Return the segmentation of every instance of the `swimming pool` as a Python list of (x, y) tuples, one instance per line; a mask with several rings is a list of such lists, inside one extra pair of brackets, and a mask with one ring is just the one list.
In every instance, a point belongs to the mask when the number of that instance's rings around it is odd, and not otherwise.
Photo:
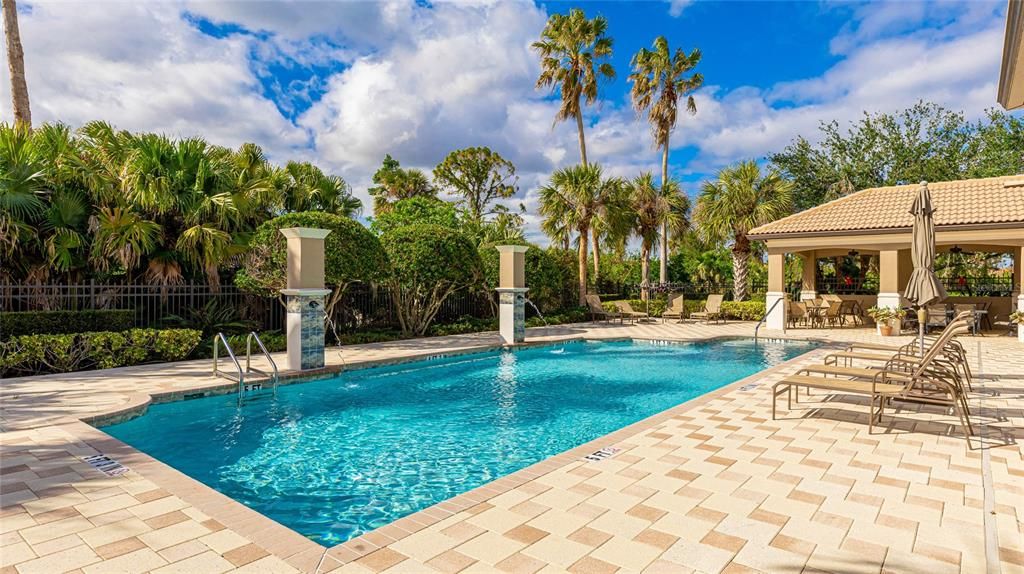
[(687, 344), (644, 342), (570, 342), (561, 345), (479, 353), (352, 371), (326, 379), (279, 387), (277, 393), (238, 406), (234, 394), (152, 406), (144, 416), (103, 429), (111, 435), (325, 546), (334, 545), (715, 389), (811, 349), (808, 343), (729, 340)]

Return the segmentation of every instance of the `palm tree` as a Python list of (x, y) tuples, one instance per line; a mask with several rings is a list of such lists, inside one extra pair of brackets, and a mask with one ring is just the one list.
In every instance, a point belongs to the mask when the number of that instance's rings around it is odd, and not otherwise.
[(588, 239), (594, 219), (605, 213), (609, 205), (613, 203), (621, 188), (622, 182), (615, 178), (603, 179), (601, 166), (593, 164), (584, 164), (561, 169), (552, 174), (549, 184), (540, 188), (540, 214), (545, 218), (542, 222), (542, 229), (555, 239), (567, 236), (571, 230), (578, 232), (579, 304), (586, 304), (587, 287)]
[(652, 248), (659, 238), (659, 230), (666, 226), (676, 233), (682, 234), (689, 226), (688, 214), (689, 208), (689, 199), (674, 180), (669, 180), (666, 185), (656, 187), (652, 173), (646, 172), (635, 178), (626, 185), (627, 216), (619, 232), (619, 240), (624, 243), (629, 237), (637, 237), (641, 243), (641, 276), (645, 282), (649, 277), (649, 265)]
[(611, 63), (599, 61), (611, 57), (613, 40), (605, 35), (608, 21), (600, 15), (588, 20), (581, 9), (573, 8), (568, 15), (554, 14), (549, 18), (539, 41), (533, 43), (532, 48), (540, 54), (542, 70), (536, 84), (538, 88), (547, 87), (561, 91), (561, 105), (555, 119), (555, 123), (572, 118), (576, 120), (582, 165), (588, 164), (585, 142), (581, 103), (581, 96), (587, 104), (593, 104), (598, 98), (598, 77), (609, 79), (616, 77)]
[(789, 214), (792, 208), (792, 183), (773, 170), (762, 176), (757, 163), (751, 159), (721, 170), (716, 181), (705, 182), (697, 205), (696, 218), (701, 233), (710, 241), (732, 240), (734, 299), (738, 301), (745, 300), (747, 296), (747, 283), (751, 244), (746, 234), (753, 228), (770, 222)]
[[(659, 36), (654, 41), (653, 50), (641, 49), (632, 59), (633, 72), (629, 78), (633, 85), (631, 92), (633, 104), (638, 113), (646, 111), (651, 125), (655, 146), (662, 149), (662, 182), (668, 182), (669, 139), (677, 120), (679, 99), (686, 97), (686, 109), (691, 115), (697, 112), (692, 92), (702, 86), (703, 78), (700, 73), (686, 76), (701, 60), (701, 52), (696, 48), (688, 55), (678, 48), (672, 54), (665, 36)], [(664, 283), (667, 279), (668, 241), (668, 228), (663, 224), (661, 230), (662, 237), (660, 255), (660, 281)]]
[(11, 94), (13, 107), (14, 123), (31, 126), (31, 116), (28, 91), (24, 68), (24, 54), (21, 42), (18, 22), (16, 0), (1, 0), (2, 7), (7, 56), (11, 83)]
[(374, 198), (374, 213), (378, 214), (388, 211), (394, 203), (400, 200), (421, 196), (430, 197), (437, 197), (437, 192), (431, 185), (426, 175), (420, 170), (414, 168), (410, 169), (404, 169), (400, 167), (400, 163), (387, 154), (380, 168), (374, 174), (372, 180), (376, 185), (368, 189), (368, 193)]
[(285, 210), (290, 211), (322, 211), (351, 218), (359, 215), (362, 209), (361, 201), (352, 195), (350, 186), (339, 176), (325, 174), (316, 166), (310, 163), (290, 161), (284, 168), (283, 174), (287, 179), (284, 190), (285, 198)]

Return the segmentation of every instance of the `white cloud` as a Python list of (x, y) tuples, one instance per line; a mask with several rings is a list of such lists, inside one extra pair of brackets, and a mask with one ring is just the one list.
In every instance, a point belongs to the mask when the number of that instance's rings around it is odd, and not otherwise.
[[(125, 129), (162, 131), (177, 135), (201, 135), (226, 146), (255, 140), (278, 161), (294, 157), (313, 160), (348, 179), (362, 198), (384, 154), (390, 153), (406, 166), (429, 170), (454, 148), (486, 144), (513, 161), (519, 170), (521, 193), (512, 203), (526, 203), (530, 236), (539, 239), (536, 190), (554, 169), (579, 162), (575, 126), (570, 122), (551, 125), (558, 103), (533, 88), (539, 69), (530, 47), (548, 18), (544, 9), (528, 2), (490, 0), (419, 5), (413, 2), (280, 2), (175, 0), (169, 2), (65, 4), (23, 0), (21, 22), (35, 121), (61, 120), (74, 125), (101, 117)], [(857, 119), (865, 111), (894, 111), (925, 98), (976, 117), (994, 102), (1002, 32), (1001, 7), (977, 2), (962, 4), (883, 3), (879, 5), (827, 7), (852, 12), (851, 22), (836, 34), (830, 49), (843, 59), (820, 75), (769, 86), (707, 87), (696, 93), (698, 115), (681, 117), (672, 141), (675, 148), (696, 147), (696, 158), (672, 169), (681, 174), (707, 174), (736, 159), (758, 157), (782, 148), (798, 134), (814, 137), (820, 121)], [(625, 101), (603, 101), (587, 110), (587, 142), (590, 159), (602, 163), (609, 174), (627, 177), (660, 167), (646, 123), (636, 117)], [(319, 67), (344, 64), (342, 71), (271, 87), (282, 107), (320, 98), (294, 122), (283, 116), (258, 81), (274, 67)], [(217, 38), (201, 33), (193, 22), (197, 18), (245, 31)], [(9, 101), (6, 70), (0, 73), (0, 101)], [(678, 16), (690, 1), (671, 0), (670, 13)], [(9, 107), (2, 105), (0, 121), (11, 120)]]
[[(181, 18), (178, 4), (97, 3), (74, 5), (33, 2), (19, 17), (34, 121), (62, 121), (75, 126), (94, 119), (105, 119), (122, 129), (159, 131), (177, 135), (202, 135), (222, 145), (235, 146), (245, 141), (259, 141), (274, 150), (285, 151), (306, 146), (307, 135), (280, 115), (273, 103), (263, 97), (247, 63), (251, 39), (235, 36), (219, 40), (203, 34)], [(0, 99), (8, 101), (9, 85), (4, 68)], [(11, 120), (9, 107), (0, 107), (0, 121)]]
[(678, 17), (681, 15), (685, 8), (692, 4), (696, 0), (667, 0), (670, 4), (669, 11), (670, 16), (674, 17)]

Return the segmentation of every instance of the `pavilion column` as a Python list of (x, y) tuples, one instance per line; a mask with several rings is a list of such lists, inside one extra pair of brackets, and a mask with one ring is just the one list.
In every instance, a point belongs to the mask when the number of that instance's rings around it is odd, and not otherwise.
[(786, 331), (786, 311), (784, 301), (786, 295), (784, 286), (785, 276), (785, 252), (773, 253), (769, 252), (768, 259), (768, 286), (766, 296), (766, 308), (768, 312), (766, 323), (767, 328), (771, 330)]
[(818, 295), (816, 290), (817, 278), (817, 262), (816, 251), (809, 251), (800, 254), (803, 260), (802, 280), (800, 296), (800, 301), (810, 301), (816, 299)]
[[(1015, 299), (1015, 306), (1016, 310), (1024, 312), (1024, 246), (1016, 246), (1013, 251), (1013, 290), (1011, 294), (1011, 305), (1012, 307)], [(1019, 325), (1017, 329), (1018, 341), (1024, 343), (1024, 325)]]
[[(909, 259), (909, 250), (884, 250), (879, 252), (879, 291), (876, 304), (878, 307), (901, 308), (902, 302), (901, 285), (905, 286), (909, 278), (910, 269), (904, 269), (905, 265), (904, 261)], [(899, 334), (901, 326), (899, 321), (893, 321), (894, 331)], [(906, 257), (901, 251), (907, 251)]]

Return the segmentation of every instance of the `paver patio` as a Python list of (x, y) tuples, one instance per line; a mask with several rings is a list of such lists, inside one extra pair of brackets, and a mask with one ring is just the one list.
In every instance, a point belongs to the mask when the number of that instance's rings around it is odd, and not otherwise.
[[(970, 402), (980, 435), (967, 442), (951, 416), (938, 409), (901, 408), (874, 434), (867, 434), (867, 401), (818, 393), (772, 422), (770, 383), (827, 353), (820, 349), (540, 463), (328, 550), (81, 422), (145, 406), (150, 397), (177, 397), (226, 385), (209, 376), (210, 360), (3, 381), (0, 393), (1, 458), (0, 463), (0, 574), (39, 572), (496, 572), (1003, 572), (1024, 572), (1024, 460), (1019, 440), (1024, 436), (1024, 347), (1009, 337), (963, 338), (979, 379)], [(528, 340), (625, 337), (682, 340), (753, 333), (750, 322), (714, 326), (589, 324), (528, 330)], [(497, 333), (480, 334), (345, 347), (345, 363), (352, 365), (498, 346)], [(791, 330), (786, 337), (813, 337), (832, 341), (879, 340), (870, 329)], [(132, 470), (110, 479), (78, 458), (100, 452), (114, 457)], [(614, 457), (597, 462), (581, 460), (581, 455), (606, 445), (621, 449)], [(336, 350), (328, 349), (328, 364), (341, 363)]]

